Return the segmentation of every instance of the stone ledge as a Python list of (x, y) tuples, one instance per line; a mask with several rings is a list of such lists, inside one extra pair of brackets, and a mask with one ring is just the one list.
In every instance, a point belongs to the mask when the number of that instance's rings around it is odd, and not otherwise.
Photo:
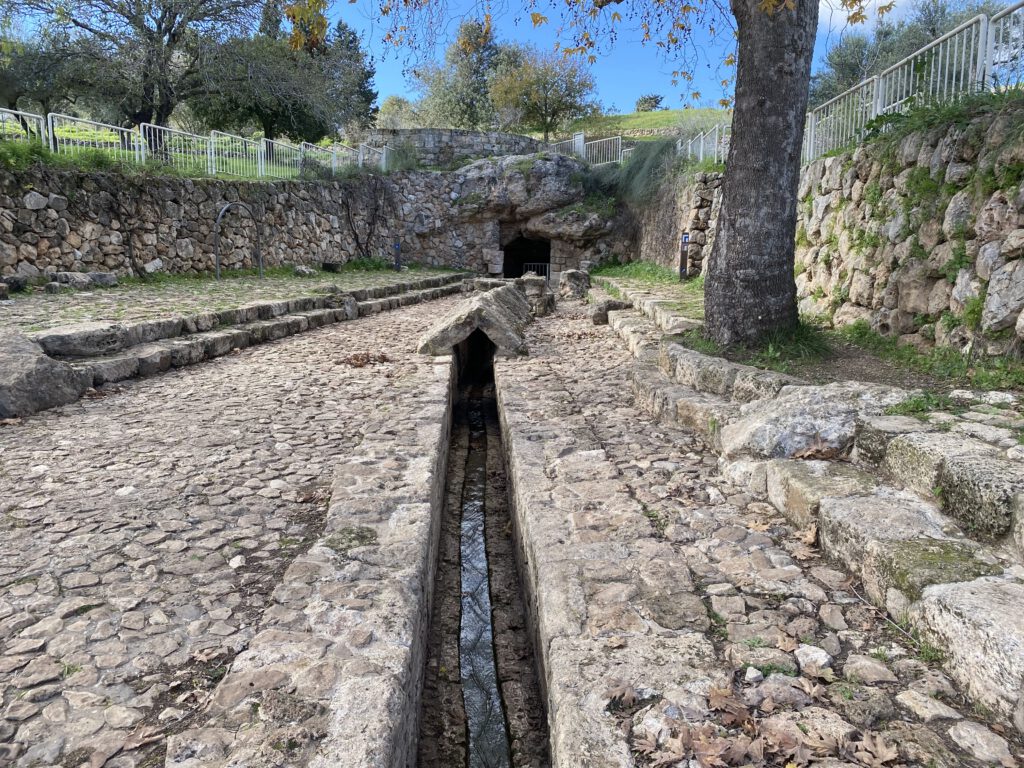
[[(38, 334), (32, 346), (38, 349), (43, 341), (53, 350), (76, 350), (79, 354), (62, 358), (43, 357), (55, 366), (67, 368), (85, 383), (70, 400), (64, 386), (60, 397), (37, 396), (38, 405), (11, 411), (9, 415), (26, 416), (37, 411), (74, 401), (88, 389), (140, 376), (146, 376), (216, 358), (247, 347), (281, 339), (328, 325), (459, 293), (465, 289), (460, 275), (426, 278), (421, 283), (430, 287), (381, 299), (368, 299), (358, 303), (350, 294), (336, 294), (285, 301), (251, 304), (236, 309), (181, 318), (163, 318), (124, 326), (93, 323), (68, 329), (57, 329)], [(248, 320), (235, 327), (221, 327), (222, 321), (234, 317)], [(87, 350), (101, 350), (98, 355), (81, 355)], [(336, 305), (317, 309), (319, 304)], [(385, 292), (394, 286), (381, 287)]]
[[(690, 570), (671, 545), (657, 538), (641, 504), (624, 489), (621, 475), (592, 430), (578, 419), (568, 422), (560, 416), (572, 398), (555, 375), (541, 374), (530, 361), (500, 360), (495, 363), (495, 382), (509, 467), (510, 495), (531, 619), (547, 702), (553, 767), (576, 768), (581, 765), (624, 768), (632, 763), (626, 738), (609, 708), (612, 690), (625, 679), (635, 686), (642, 697), (660, 695), (706, 709), (710, 688), (725, 684), (732, 673), (716, 660), (714, 649), (703, 633), (710, 624), (705, 607), (693, 590)], [(653, 584), (675, 583), (679, 589), (668, 594), (651, 590)], [(627, 562), (642, 564), (633, 570), (622, 567)]]
[[(1024, 570), (1018, 556), (1024, 548), (1024, 521), (1021, 512), (1024, 464), (1007, 458), (1001, 449), (963, 434), (943, 432), (917, 419), (884, 415), (884, 409), (907, 393), (855, 385), (789, 386), (741, 405), (720, 394), (701, 393), (667, 375), (684, 359), (685, 381), (728, 392), (721, 383), (732, 377), (733, 389), (740, 374), (731, 372), (727, 361), (705, 363), (688, 350), (662, 343), (657, 368), (650, 359), (651, 339), (659, 336), (652, 322), (626, 313), (613, 313), (612, 325), (637, 358), (633, 378), (638, 404), (660, 418), (700, 433), (721, 455), (722, 474), (769, 500), (797, 526), (818, 526), (821, 549), (862, 578), (869, 600), (912, 627), (945, 653), (947, 671), (975, 700), (1024, 733), (1024, 634), (1019, 611), (1008, 607), (1024, 603)], [(985, 539), (1014, 525), (1018, 553), (990, 549), (965, 536), (961, 527)], [(893, 478), (922, 493), (885, 487), (876, 473), (881, 465)], [(946, 513), (940, 510), (931, 491), (953, 480), (957, 489), (941, 493)], [(814, 457), (834, 458), (852, 448), (860, 467)], [(772, 410), (789, 400), (778, 415), (790, 415), (772, 426)], [(722, 374), (695, 376), (692, 372), (705, 366)], [(803, 426), (799, 417), (817, 411)], [(911, 445), (918, 460), (906, 459)], [(801, 434), (815, 440), (793, 440)], [(774, 454), (793, 458), (770, 460)]]

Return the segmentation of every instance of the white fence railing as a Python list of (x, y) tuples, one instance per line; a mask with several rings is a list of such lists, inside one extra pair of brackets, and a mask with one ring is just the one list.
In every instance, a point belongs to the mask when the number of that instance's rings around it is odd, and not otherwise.
[(686, 155), (690, 159), (700, 162), (710, 161), (716, 163), (724, 163), (728, 154), (729, 140), (731, 133), (731, 124), (718, 124), (688, 139), (680, 140), (677, 144), (677, 153)]
[(590, 164), (596, 166), (612, 163), (619, 163), (622, 159), (622, 141), (621, 136), (617, 136), (584, 143), (584, 158)]
[(60, 114), (51, 113), (47, 117), (47, 133), (52, 151), (58, 154), (70, 156), (99, 153), (117, 162), (130, 163), (140, 163), (144, 161), (143, 139), (137, 131), (120, 127)]
[(878, 116), (899, 112), (916, 105), (953, 99), (971, 93), (1017, 87), (1024, 83), (1024, 2), (1019, 2), (990, 17), (979, 15), (967, 21), (876, 76), (864, 81), (808, 113), (803, 148), (803, 160), (807, 162), (861, 140), (869, 122)]
[(147, 162), (169, 167), (188, 175), (204, 175), (212, 173), (211, 168), (212, 157), (210, 137), (190, 133), (152, 124), (144, 123), (138, 127), (143, 141), (143, 159)]
[(297, 146), (286, 142), (250, 139), (219, 131), (211, 131), (209, 135), (195, 134), (167, 127), (144, 123), (133, 129), (56, 113), (45, 116), (0, 108), (0, 140), (38, 142), (55, 153), (68, 156), (98, 153), (117, 163), (163, 165), (188, 175), (291, 179), (307, 175), (317, 178), (333, 174), (350, 165), (373, 165), (387, 171), (390, 147), (377, 148), (361, 145), (358, 149), (342, 145), (323, 147), (304, 142)]
[(298, 178), (302, 172), (303, 153), (302, 148), (281, 142), (263, 139), (261, 145), (264, 166), (263, 175), (273, 178), (284, 179)]
[(1024, 3), (1018, 3), (994, 15), (989, 19), (986, 75), (993, 88), (1000, 89), (1015, 87), (1024, 83), (1024, 20)]
[(15, 141), (45, 141), (45, 117), (15, 110), (0, 109), (0, 140)]

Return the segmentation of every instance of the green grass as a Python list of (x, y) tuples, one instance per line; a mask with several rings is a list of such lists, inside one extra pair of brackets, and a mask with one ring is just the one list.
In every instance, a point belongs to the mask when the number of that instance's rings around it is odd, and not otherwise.
[(679, 283), (679, 275), (672, 270), (653, 263), (641, 261), (635, 261), (624, 264), (612, 264), (604, 265), (592, 270), (591, 274), (598, 277), (621, 278), (654, 284)]
[[(649, 112), (637, 112), (626, 114), (593, 116), (576, 121), (570, 125), (566, 133), (566, 138), (574, 132), (583, 131), (587, 138), (627, 134), (631, 131), (656, 130), (679, 128), (681, 132), (699, 132), (720, 123), (728, 122), (732, 114), (727, 110), (707, 108), (695, 109), (664, 110)], [(636, 136), (641, 140), (646, 137)]]
[(897, 338), (883, 336), (873, 331), (865, 321), (860, 321), (833, 332), (838, 338), (856, 345), (894, 364), (929, 375), (943, 381), (962, 384), (978, 389), (1024, 389), (1024, 362), (1005, 356), (987, 356), (982, 354), (975, 358), (964, 355), (955, 349), (937, 348), (924, 353), (911, 345), (901, 344)]
[(706, 354), (724, 357), (732, 361), (789, 374), (801, 364), (820, 362), (832, 356), (833, 352), (828, 335), (821, 327), (802, 320), (794, 330), (769, 334), (760, 347), (750, 348), (739, 346), (724, 348), (706, 336), (703, 329), (694, 329), (674, 337), (687, 347)]
[(947, 395), (930, 392), (925, 392), (920, 395), (912, 397), (894, 406), (888, 407), (885, 412), (891, 415), (910, 415), (921, 418), (926, 418), (931, 412), (940, 411), (965, 410), (958, 407)]

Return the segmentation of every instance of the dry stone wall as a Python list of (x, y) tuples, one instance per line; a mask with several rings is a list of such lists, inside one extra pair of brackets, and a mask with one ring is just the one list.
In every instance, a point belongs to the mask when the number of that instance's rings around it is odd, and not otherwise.
[(1019, 260), (1024, 251), (1024, 187), (1024, 144), (1019, 129), (1024, 112), (979, 116), (964, 124), (945, 125), (867, 144), (849, 153), (817, 161), (805, 169), (800, 186), (801, 205), (796, 270), (801, 312), (829, 317), (837, 326), (863, 320), (881, 333), (898, 336), (923, 348), (934, 345), (964, 348), (971, 344), (992, 354), (1004, 353), (1024, 331), (1024, 268)]
[[(718, 213), (721, 203), (722, 173), (698, 173), (673, 175), (660, 187), (653, 201), (634, 212), (637, 223), (637, 237), (636, 250), (641, 260), (652, 262), (677, 272), (683, 270), (690, 277), (701, 274), (713, 244)], [(684, 234), (688, 235), (688, 242), (683, 242)]]
[(402, 258), (431, 265), (500, 272), (503, 227), (551, 240), (561, 268), (576, 268), (582, 260), (598, 261), (612, 250), (624, 250), (622, 230), (606, 217), (578, 208), (584, 199), (582, 164), (577, 159), (540, 154), (478, 161), (453, 172), (408, 171), (325, 182), (251, 182), (57, 172), (42, 168), (0, 175), (0, 278), (13, 275), (42, 280), (44, 273), (113, 271), (124, 275), (143, 272), (202, 273), (214, 269), (214, 221), (225, 203), (241, 200), (255, 211), (257, 222), (234, 210), (224, 218), (221, 235), (222, 266), (229, 269), (255, 267), (254, 243), (259, 229), (265, 266), (343, 262), (360, 256), (393, 259), (394, 243), (400, 243)]
[(370, 132), (364, 143), (377, 148), (387, 146), (397, 149), (407, 148), (413, 151), (421, 165), (429, 167), (450, 167), (453, 163), (484, 157), (530, 154), (540, 151), (545, 147), (542, 142), (527, 136), (497, 132), (485, 132), (449, 129), (378, 129)]

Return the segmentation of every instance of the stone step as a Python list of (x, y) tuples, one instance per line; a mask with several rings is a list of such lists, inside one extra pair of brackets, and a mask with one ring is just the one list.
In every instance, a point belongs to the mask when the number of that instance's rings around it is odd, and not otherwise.
[(706, 355), (686, 347), (668, 338), (663, 338), (659, 344), (659, 365), (662, 371), (677, 383), (699, 391), (719, 395), (741, 403), (751, 402), (759, 399), (776, 397), (785, 386), (806, 384), (791, 376), (731, 362), (722, 358)]
[(876, 467), (894, 481), (940, 504), (946, 512), (958, 520), (972, 536), (990, 542), (1005, 540), (1024, 555), (1024, 463), (1007, 458), (1004, 451), (989, 443), (956, 432), (940, 430), (934, 425), (910, 417), (884, 416), (862, 420), (856, 441), (857, 458), (866, 464)]
[[(245, 324), (318, 310), (343, 309), (354, 303), (371, 303), (403, 295), (408, 297), (432, 290), (455, 292), (461, 290), (465, 274), (454, 273), (422, 278), (401, 283), (353, 291), (311, 295), (286, 300), (255, 302), (237, 307), (183, 316), (172, 316), (127, 323), (89, 322), (55, 328), (28, 334), (29, 338), (39, 344), (48, 355), (55, 357), (90, 357), (112, 354), (140, 344), (213, 330), (219, 327)], [(393, 308), (389, 300), (388, 307)]]
[[(694, 352), (666, 338), (660, 341), (656, 361), (649, 356), (652, 339), (660, 336), (651, 320), (628, 313), (609, 313), (611, 324), (637, 358), (631, 382), (639, 406), (661, 420), (689, 428), (706, 439), (719, 454), (723, 476), (772, 502), (796, 527), (817, 526), (820, 549), (862, 580), (867, 599), (920, 639), (943, 652), (945, 668), (975, 702), (1024, 733), (1024, 573), (1018, 552), (985, 544), (1014, 533), (1021, 545), (1024, 482), (1019, 463), (988, 443), (914, 418), (884, 414), (899, 392), (859, 389), (853, 384), (789, 387), (785, 377)], [(851, 462), (836, 460), (852, 442)], [(816, 439), (789, 445), (803, 433)]]
[(137, 376), (145, 376), (219, 357), (239, 349), (281, 339), (331, 324), (439, 298), (462, 292), (461, 282), (380, 299), (373, 299), (358, 303), (349, 299), (336, 309), (317, 309), (258, 320), (231, 327), (145, 342), (111, 354), (93, 357), (67, 359), (73, 368), (91, 373), (93, 386), (117, 382)]
[(1024, 732), (1024, 613), (1019, 609), (1024, 603), (1024, 569), (1014, 562), (995, 556), (991, 550), (963, 536), (955, 522), (933, 505), (906, 491), (881, 485), (864, 494), (821, 498), (818, 521), (821, 549), (863, 580), (868, 599), (944, 654), (944, 667), (975, 701)]
[(677, 426), (689, 429), (700, 435), (716, 450), (721, 450), (721, 428), (739, 415), (740, 406), (710, 394), (698, 392), (670, 381), (656, 366), (637, 364), (631, 374), (634, 395), (638, 406), (658, 420)]

